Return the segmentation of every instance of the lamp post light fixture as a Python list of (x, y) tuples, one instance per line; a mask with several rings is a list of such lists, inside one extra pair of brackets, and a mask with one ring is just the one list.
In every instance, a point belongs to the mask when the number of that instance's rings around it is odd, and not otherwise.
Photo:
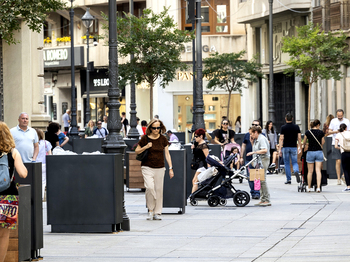
[(87, 48), (86, 56), (87, 56), (86, 76), (86, 95), (87, 93), (86, 102), (85, 121), (85, 123), (88, 123), (90, 119), (91, 114), (90, 111), (90, 78), (89, 80), (90, 69), (93, 70), (90, 65), (89, 60), (89, 39), (90, 35), (89, 32), (90, 28), (93, 24), (94, 20), (94, 17), (90, 14), (89, 9), (88, 7), (83, 17), (81, 18), (85, 27), (87, 28), (86, 34)]
[(79, 138), (79, 132), (77, 127), (77, 123), (76, 116), (77, 116), (76, 112), (75, 83), (75, 70), (74, 49), (74, 16), (73, 1), (75, 0), (70, 0), (71, 4), (70, 15), (70, 21), (71, 41), (71, 128), (70, 133), (69, 133), (71, 138), (75, 139)]

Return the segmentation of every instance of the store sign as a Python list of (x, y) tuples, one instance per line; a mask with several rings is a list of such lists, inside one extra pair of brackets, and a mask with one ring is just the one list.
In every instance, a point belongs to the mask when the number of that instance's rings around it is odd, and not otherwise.
[[(45, 69), (50, 68), (57, 68), (70, 67), (71, 65), (71, 48), (57, 48), (53, 49), (44, 49), (43, 52), (44, 67)], [(74, 60), (75, 66), (84, 66), (84, 49), (83, 45), (78, 47), (74, 47)]]
[[(203, 45), (202, 47), (202, 51), (206, 53), (211, 52), (217, 52), (216, 47), (213, 45), (209, 47), (208, 45)], [(192, 51), (192, 45), (184, 45), (184, 47), (183, 52), (187, 53), (191, 53)]]
[[(98, 93), (107, 93), (109, 86), (109, 80), (108, 69), (96, 69), (95, 67), (95, 70), (89, 72), (89, 90), (91, 94)], [(80, 71), (81, 86), (82, 94), (86, 94), (86, 71), (85, 69)]]
[(101, 87), (99, 86), (104, 87), (109, 86), (109, 78), (103, 78), (101, 79), (93, 79), (93, 86), (96, 87)]
[[(178, 71), (176, 74), (176, 79), (179, 81), (192, 81), (193, 79), (193, 73), (189, 71)], [(209, 80), (205, 77), (203, 77), (204, 80)]]

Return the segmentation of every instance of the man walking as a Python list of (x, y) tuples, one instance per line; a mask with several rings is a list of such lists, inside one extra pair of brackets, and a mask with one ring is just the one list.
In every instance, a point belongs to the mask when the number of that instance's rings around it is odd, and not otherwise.
[(16, 148), (19, 152), (24, 163), (29, 162), (35, 162), (39, 152), (39, 141), (37, 133), (34, 128), (28, 127), (29, 117), (27, 113), (24, 112), (19, 115), (18, 123), (20, 123), (15, 127), (10, 130), (15, 142)]
[(100, 138), (105, 138), (108, 134), (107, 128), (106, 130), (103, 126), (102, 128), (102, 122), (100, 121), (97, 122), (97, 127), (94, 131), (93, 134), (98, 136)]
[[(252, 152), (252, 143), (251, 143), (253, 140), (250, 135), (251, 130), (249, 130), (249, 132), (245, 134), (242, 145), (241, 149), (241, 153), (240, 156), (241, 156), (240, 160), (240, 164), (243, 165), (243, 159), (245, 153), (246, 155), (246, 157), (245, 164), (246, 164), (252, 160), (252, 155), (247, 155), (248, 153)], [(260, 199), (260, 191), (254, 189), (254, 181), (249, 181), (248, 179), (249, 185), (251, 190), (250, 191), (253, 200), (254, 199)], [(254, 120), (252, 123), (252, 127), (259, 127), (260, 125), (260, 121), (258, 120)], [(249, 169), (247, 169), (247, 175), (249, 178)], [(253, 168), (254, 167), (250, 165), (249, 168)]]
[(67, 109), (65, 114), (63, 114), (62, 119), (63, 125), (64, 123), (64, 128), (65, 134), (67, 134), (69, 129), (70, 121), (71, 123), (70, 119), (70, 115), (69, 117), (70, 111), (70, 109)]
[[(286, 176), (286, 180), (285, 184), (291, 184), (291, 176), (290, 161), (292, 162), (293, 170), (295, 176), (298, 183), (300, 183), (299, 170), (297, 159), (298, 153), (302, 152), (301, 151), (301, 134), (299, 126), (292, 123), (293, 119), (293, 114), (287, 113), (285, 117), (286, 124), (281, 127), (281, 131), (279, 141), (279, 154), (281, 157), (281, 150), (282, 150)], [(297, 148), (297, 143), (299, 144), (299, 148)]]
[(338, 129), (339, 129), (342, 123), (346, 124), (348, 128), (350, 127), (350, 123), (348, 119), (344, 118), (344, 112), (341, 108), (336, 111), (337, 118), (333, 118), (330, 123), (329, 128), (329, 135), (332, 135), (332, 159), (336, 159), (336, 170), (338, 182), (338, 185), (341, 185), (341, 179), (340, 181), (341, 173), (341, 154), (340, 150), (335, 148), (335, 137), (337, 133), (339, 133)]

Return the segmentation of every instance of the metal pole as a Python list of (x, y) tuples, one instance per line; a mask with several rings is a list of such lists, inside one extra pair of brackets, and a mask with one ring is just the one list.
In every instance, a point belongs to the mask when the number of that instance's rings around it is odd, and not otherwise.
[(195, 129), (202, 128), (206, 129), (205, 128), (204, 117), (203, 119), (204, 112), (203, 108), (204, 104), (203, 99), (203, 93), (202, 72), (202, 50), (201, 45), (202, 47), (201, 25), (201, 0), (196, 0), (196, 41), (197, 63), (197, 72), (196, 93), (196, 108), (195, 115), (196, 113)]
[(86, 104), (85, 121), (87, 123), (89, 122), (91, 114), (90, 113), (90, 87), (89, 72), (90, 74), (89, 67), (89, 27), (87, 27), (86, 37), (87, 41), (87, 58), (86, 75), (86, 93), (87, 91)]
[[(108, 94), (109, 100), (107, 104), (109, 108), (109, 112), (108, 123), (109, 134), (106, 139), (102, 147), (105, 153), (120, 153), (124, 155), (124, 151), (126, 147), (125, 143), (120, 133), (120, 130), (122, 126), (119, 108), (120, 108), (120, 104), (119, 99), (120, 95), (120, 91), (118, 87), (118, 65), (117, 42), (116, 6), (116, 0), (108, 0), (109, 6), (109, 85)], [(119, 225), (123, 230), (128, 231), (130, 230), (130, 222), (129, 218), (126, 213), (125, 209), (124, 194), (123, 195), (123, 221), (121, 225)], [(123, 176), (123, 167), (120, 167), (121, 171), (120, 171)]]
[(79, 138), (79, 133), (77, 128), (76, 113), (75, 83), (75, 70), (74, 49), (74, 16), (73, 1), (75, 0), (71, 0), (70, 19), (71, 42), (71, 105), (71, 123), (70, 138), (76, 139)]
[(269, 108), (268, 110), (269, 114), (269, 120), (275, 123), (275, 114), (274, 93), (274, 88), (273, 67), (273, 0), (269, 0), (269, 6), (270, 10), (269, 15), (269, 106), (268, 104)]
[[(196, 113), (195, 115), (196, 107), (195, 105), (196, 101), (196, 79), (195, 75), (196, 69), (196, 55), (195, 50), (196, 52), (195, 43), (196, 39), (193, 39), (192, 42), (192, 54), (193, 70), (192, 68), (193, 76), (193, 106), (192, 110), (193, 116), (192, 120), (193, 124), (191, 130), (193, 132), (196, 130), (195, 125), (195, 119)], [(192, 22), (192, 31), (196, 30), (195, 29), (195, 19), (193, 19)]]
[[(136, 127), (137, 126), (137, 122), (136, 113), (137, 115), (136, 106), (136, 96), (135, 83), (136, 82), (132, 81), (130, 83), (130, 100), (131, 98), (130, 105), (130, 110), (131, 108), (130, 115), (130, 130), (128, 134), (128, 137), (131, 138), (139, 138), (140, 135)], [(134, 5), (133, 0), (130, 0), (129, 4), (130, 14), (130, 15), (134, 15)], [(134, 58), (134, 53), (131, 53), (130, 56), (131, 63)]]

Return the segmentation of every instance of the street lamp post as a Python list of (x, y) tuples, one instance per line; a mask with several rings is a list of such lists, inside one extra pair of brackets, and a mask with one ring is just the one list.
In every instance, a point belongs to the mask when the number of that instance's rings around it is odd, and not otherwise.
[(86, 101), (85, 122), (88, 123), (90, 119), (91, 114), (90, 113), (90, 83), (89, 76), (90, 72), (89, 63), (89, 30), (93, 23), (94, 19), (94, 17), (90, 14), (89, 9), (91, 8), (87, 8), (86, 12), (82, 18), (82, 20), (84, 24), (87, 29), (86, 34), (87, 46), (87, 50), (86, 54), (87, 58), (86, 73), (86, 95), (87, 93)]
[(202, 70), (202, 49), (201, 22), (201, 0), (196, 0), (196, 43), (197, 63), (197, 67), (196, 96), (196, 105), (195, 103), (196, 109), (195, 113), (196, 115), (195, 128), (196, 130), (200, 128), (201, 128), (205, 129), (205, 125), (203, 116), (204, 114), (203, 106), (204, 106), (203, 97), (203, 93)]
[[(133, 79), (130, 83), (130, 110), (131, 108), (130, 115), (130, 130), (128, 134), (127, 134), (129, 138), (139, 138), (140, 135), (136, 127), (137, 126), (137, 122), (136, 113), (137, 115), (136, 106), (136, 100), (135, 82)], [(130, 0), (129, 5), (130, 15), (134, 15), (134, 5), (133, 0)], [(134, 58), (134, 53), (131, 53), (130, 56), (130, 60), (131, 62)]]
[[(118, 87), (118, 68), (117, 45), (117, 34), (116, 11), (116, 0), (109, 0), (109, 17), (108, 21), (109, 25), (109, 83), (108, 94), (109, 100), (107, 104), (109, 109), (108, 126), (109, 134), (104, 142), (102, 146), (105, 153), (118, 153), (123, 154), (126, 147), (125, 143), (120, 133), (122, 126), (119, 109), (120, 107), (119, 96), (120, 98), (120, 91)], [(126, 213), (125, 209), (124, 194), (123, 196), (123, 221), (120, 227), (126, 231), (130, 231), (130, 222), (129, 218)], [(121, 175), (124, 173), (121, 171)]]
[(269, 102), (268, 107), (270, 108), (268, 109), (269, 115), (269, 120), (275, 123), (275, 115), (274, 94), (274, 88), (273, 67), (273, 0), (269, 0), (269, 9), (270, 7), (269, 14)]
[[(192, 118), (192, 122), (193, 124), (191, 129), (192, 133), (194, 133), (196, 129), (195, 126), (195, 120), (196, 114), (195, 115), (196, 108), (196, 104), (195, 106), (196, 100), (196, 78), (195, 74), (196, 68), (196, 55), (195, 50), (196, 52), (195, 41), (197, 40), (193, 39), (192, 42), (192, 65), (193, 85), (193, 101), (192, 114), (193, 114)], [(195, 24), (196, 20), (195, 11), (195, 1), (193, 0), (189, 0), (188, 2), (189, 18), (191, 19), (192, 23), (192, 31), (195, 31)]]
[(70, 0), (71, 4), (70, 15), (70, 21), (71, 41), (71, 105), (71, 123), (70, 138), (75, 139), (79, 138), (79, 134), (77, 126), (76, 113), (75, 83), (75, 70), (74, 49), (74, 16), (73, 1), (75, 0)]

